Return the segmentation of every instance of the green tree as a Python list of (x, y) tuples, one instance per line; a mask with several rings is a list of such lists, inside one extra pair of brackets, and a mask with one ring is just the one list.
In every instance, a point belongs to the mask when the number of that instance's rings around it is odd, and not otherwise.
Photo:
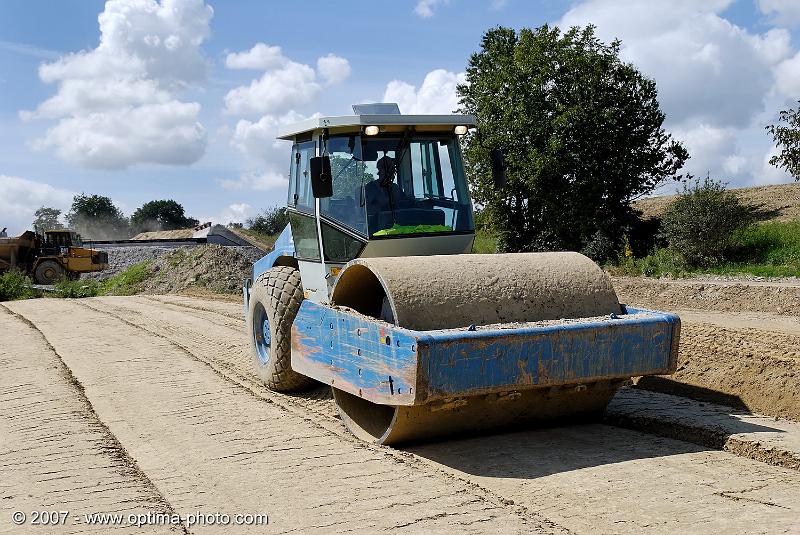
[(121, 239), (129, 237), (129, 226), (128, 221), (119, 209), (115, 206), (110, 198), (105, 196), (80, 194), (75, 196), (70, 210), (66, 217), (69, 227), (81, 233), (85, 238), (98, 239)]
[(264, 210), (258, 215), (252, 218), (247, 219), (246, 224), (248, 229), (267, 235), (272, 235), (279, 234), (289, 224), (288, 213), (285, 207), (273, 206)]
[(137, 233), (140, 232), (162, 230), (171, 230), (197, 226), (198, 220), (193, 218), (187, 217), (183, 206), (175, 201), (171, 200), (156, 200), (145, 203), (132, 214), (130, 220), (132, 231)]
[(759, 208), (742, 203), (734, 193), (726, 189), (724, 185), (707, 177), (703, 182), (697, 181), (692, 185), (684, 184), (683, 192), (667, 207), (661, 219), (660, 237), (668, 243), (670, 248), (691, 267), (710, 266), (723, 261), (725, 251), (730, 245), (737, 231), (744, 229), (754, 222), (759, 214)]
[(769, 159), (770, 164), (786, 171), (796, 180), (800, 180), (800, 107), (781, 111), (778, 118), (780, 124), (769, 125), (765, 128), (771, 134), (780, 152)]
[(36, 210), (33, 225), (34, 231), (41, 234), (48, 230), (59, 229), (63, 228), (60, 218), (62, 211), (56, 208), (42, 206)]
[[(465, 139), (465, 159), (475, 201), (485, 206), (486, 216), (499, 234), (499, 248), (504, 251), (578, 250), (600, 260), (613, 256), (622, 247), (624, 230), (637, 218), (630, 203), (675, 176), (688, 157), (687, 151), (662, 128), (665, 116), (658, 106), (656, 84), (619, 58), (620, 41), (605, 44), (596, 38), (592, 26), (564, 31), (546, 25), (535, 29), (494, 28), (483, 35), (481, 50), (470, 56), (465, 83), (457, 87), (462, 111), (476, 115), (478, 130)], [(504, 188), (496, 189), (491, 179), (489, 152), (495, 148), (504, 150), (507, 182)]]

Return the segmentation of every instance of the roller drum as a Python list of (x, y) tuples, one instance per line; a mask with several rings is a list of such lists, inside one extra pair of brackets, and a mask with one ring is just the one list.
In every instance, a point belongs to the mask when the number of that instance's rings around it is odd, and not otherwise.
[[(388, 321), (401, 327), (422, 331), (483, 325), (592, 317), (620, 313), (620, 305), (609, 278), (592, 260), (577, 252), (363, 258), (350, 262), (340, 275), (332, 291), (332, 304), (349, 307), (363, 314)], [(409, 406), (376, 405), (353, 394), (334, 388), (334, 397), (343, 421), (356, 436), (371, 442), (390, 444), (496, 429), (518, 428), (538, 423), (597, 416), (602, 412), (620, 384), (616, 381), (561, 387), (544, 387), (503, 394), (494, 394), (450, 400), (444, 403)]]
[(587, 385), (547, 387), (504, 394), (492, 394), (453, 400), (447, 402), (412, 406), (392, 406), (375, 404), (349, 393), (333, 388), (334, 398), (343, 422), (355, 436), (368, 442), (389, 445), (413, 442), (435, 438), (480, 434), (493, 430), (513, 430), (547, 424), (595, 420), (600, 416), (620, 385), (621, 381), (605, 381)]
[(380, 318), (382, 309), (388, 304), (394, 324), (419, 331), (505, 323), (599, 316), (620, 312), (620, 305), (609, 278), (592, 260), (578, 253), (560, 252), (555, 253), (535, 253), (367, 258), (354, 260), (341, 273), (332, 293), (332, 304), (350, 307), (369, 316)]

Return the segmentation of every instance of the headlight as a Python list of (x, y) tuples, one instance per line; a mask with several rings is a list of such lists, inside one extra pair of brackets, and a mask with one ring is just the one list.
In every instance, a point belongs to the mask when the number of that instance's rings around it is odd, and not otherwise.
[(364, 130), (365, 135), (369, 136), (373, 136), (379, 134), (380, 130), (381, 129), (377, 126), (366, 126)]
[(464, 125), (459, 125), (454, 127), (454, 133), (457, 135), (465, 135), (468, 131), (468, 126)]

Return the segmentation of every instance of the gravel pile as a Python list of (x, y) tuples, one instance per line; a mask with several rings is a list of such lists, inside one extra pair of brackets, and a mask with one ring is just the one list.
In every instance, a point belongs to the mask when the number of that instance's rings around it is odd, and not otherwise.
[(105, 280), (127, 269), (133, 265), (148, 260), (154, 260), (177, 249), (173, 247), (162, 247), (143, 246), (139, 247), (118, 247), (103, 249), (108, 255), (109, 259), (109, 268), (103, 271), (83, 274), (81, 278), (90, 279)]
[(241, 292), (242, 281), (251, 274), (253, 263), (263, 256), (263, 252), (254, 247), (225, 247), (217, 245), (204, 245), (195, 247), (176, 249), (161, 255), (150, 265), (152, 274), (143, 284), (143, 293), (152, 294), (178, 293), (191, 287), (201, 287), (216, 293), (232, 294)]

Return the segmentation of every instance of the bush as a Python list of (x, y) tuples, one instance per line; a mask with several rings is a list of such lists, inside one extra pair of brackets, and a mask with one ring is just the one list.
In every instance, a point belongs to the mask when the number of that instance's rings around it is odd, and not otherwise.
[(685, 184), (683, 192), (667, 208), (662, 217), (660, 235), (668, 244), (671, 249), (680, 255), (688, 266), (693, 267), (711, 266), (723, 262), (726, 249), (731, 245), (734, 235), (752, 224), (756, 220), (757, 209), (742, 203), (735, 194), (727, 190), (722, 183), (707, 178), (702, 182), (696, 181), (693, 186)]
[(289, 223), (288, 213), (285, 207), (274, 206), (266, 209), (256, 217), (248, 219), (246, 223), (249, 229), (264, 235), (270, 235), (279, 234)]
[(0, 301), (5, 301), (37, 297), (38, 293), (32, 288), (32, 282), (30, 278), (18, 270), (14, 269), (0, 275)]

